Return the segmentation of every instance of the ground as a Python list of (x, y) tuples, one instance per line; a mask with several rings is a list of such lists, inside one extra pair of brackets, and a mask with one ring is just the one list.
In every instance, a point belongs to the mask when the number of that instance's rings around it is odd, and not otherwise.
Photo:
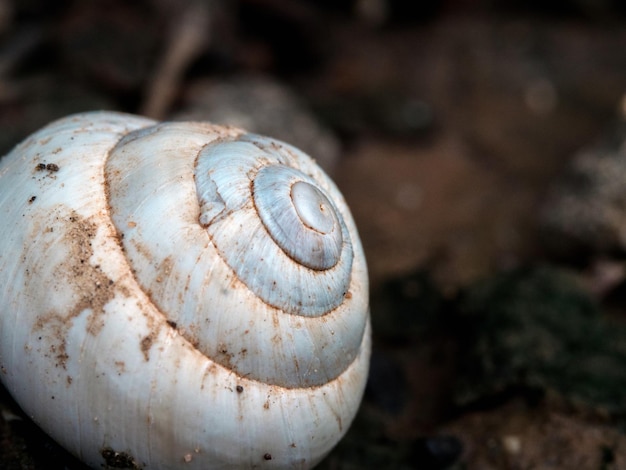
[[(618, 2), (561, 2), (435, 1), (412, 7), (390, 0), (325, 2), (254, 0), (178, 3), (166, 0), (145, 0), (129, 6), (123, 2), (50, 2), (0, 0), (0, 153), (4, 152), (44, 123), (71, 112), (105, 108), (166, 118), (193, 112), (213, 116), (208, 94), (225, 83), (242, 83), (264, 96), (266, 83), (284, 90), (285, 112), (305, 114), (304, 124), (278, 137), (298, 140), (327, 168), (349, 203), (362, 239), (370, 271), (374, 341), (371, 375), (363, 406), (348, 436), (320, 467), (328, 469), (388, 468), (521, 469), (626, 469), (625, 398), (620, 393), (625, 382), (623, 246), (600, 247), (585, 241), (566, 251), (567, 234), (545, 231), (546, 200), (582, 149), (593, 148), (626, 117), (626, 15)], [(34, 427), (4, 393), (0, 418), (0, 460), (10, 469), (81, 468)]]

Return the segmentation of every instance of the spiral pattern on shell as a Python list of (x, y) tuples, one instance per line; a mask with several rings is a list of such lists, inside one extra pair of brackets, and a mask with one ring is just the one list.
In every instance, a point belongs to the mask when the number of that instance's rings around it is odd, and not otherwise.
[(355, 225), (338, 189), (309, 156), (284, 143), (231, 128), (202, 123), (159, 122), (119, 113), (90, 113), (67, 117), (34, 134), (0, 162), (0, 206), (2, 213), (0, 267), (0, 363), (4, 382), (19, 403), (51, 436), (94, 468), (109, 465), (111, 452), (126, 457), (129, 468), (246, 468), (310, 468), (327, 453), (347, 429), (358, 407), (366, 379), (370, 348), (367, 272)]

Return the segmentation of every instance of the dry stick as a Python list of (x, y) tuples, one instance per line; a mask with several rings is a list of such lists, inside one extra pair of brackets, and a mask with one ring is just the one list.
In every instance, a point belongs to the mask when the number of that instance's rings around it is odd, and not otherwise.
[(191, 62), (208, 46), (210, 33), (210, 15), (206, 4), (199, 2), (193, 2), (184, 12), (175, 23), (165, 52), (154, 74), (153, 79), (149, 85), (145, 100), (140, 110), (141, 114), (156, 119), (164, 119), (174, 99), (185, 71)]

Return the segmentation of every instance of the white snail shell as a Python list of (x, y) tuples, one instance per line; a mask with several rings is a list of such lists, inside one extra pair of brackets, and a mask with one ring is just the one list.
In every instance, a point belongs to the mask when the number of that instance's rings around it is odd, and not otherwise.
[(310, 468), (322, 459), (346, 432), (360, 403), (366, 380), (370, 349), (368, 284), (365, 260), (353, 220), (336, 186), (309, 157), (287, 144), (236, 129), (203, 123), (160, 123), (130, 115), (100, 112), (76, 115), (57, 121), (32, 135), (0, 161), (0, 378), (26, 413), (59, 443), (93, 468), (198, 469), (262, 468)]

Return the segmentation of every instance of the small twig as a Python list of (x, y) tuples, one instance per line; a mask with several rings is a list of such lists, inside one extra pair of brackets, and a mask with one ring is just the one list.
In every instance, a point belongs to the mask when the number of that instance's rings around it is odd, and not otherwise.
[(157, 119), (162, 119), (167, 113), (174, 100), (184, 73), (190, 63), (208, 47), (210, 35), (210, 13), (206, 3), (202, 2), (192, 2), (174, 24), (166, 50), (154, 74), (153, 79), (149, 85), (144, 103), (140, 110), (141, 114)]

